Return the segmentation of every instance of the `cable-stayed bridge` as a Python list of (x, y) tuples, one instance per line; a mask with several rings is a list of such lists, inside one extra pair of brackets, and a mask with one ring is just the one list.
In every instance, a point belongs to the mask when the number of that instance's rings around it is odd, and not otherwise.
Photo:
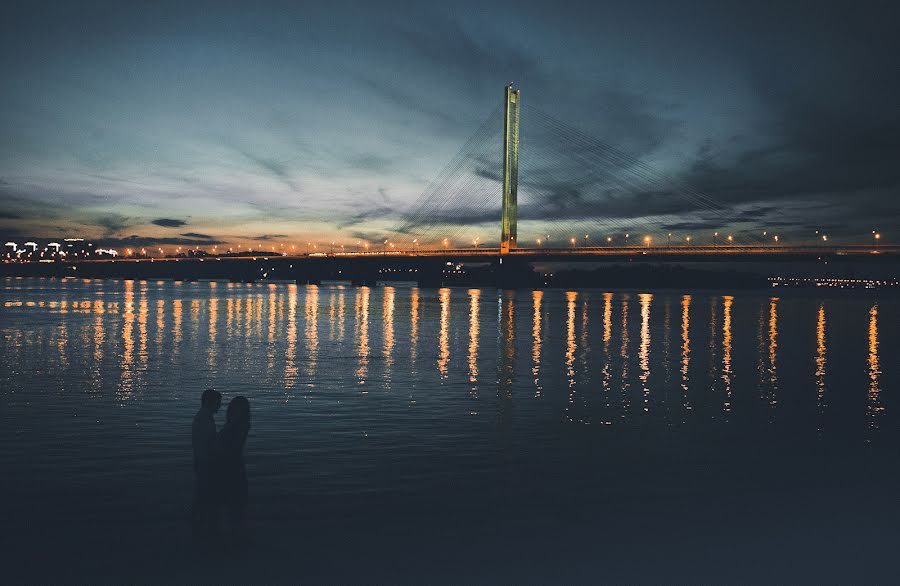
[[(834, 249), (835, 239), (818, 229), (798, 240), (761, 227), (763, 213), (771, 213), (773, 206), (745, 205), (738, 201), (720, 202), (682, 182), (664, 170), (595, 137), (523, 101), (521, 93), (510, 86), (505, 87), (505, 99), (455, 155), (393, 228), (371, 245), (378, 250), (385, 244), (389, 252), (479, 248), (494, 254), (544, 254), (541, 250), (576, 256), (620, 254), (626, 248), (672, 257), (671, 248), (691, 248), (696, 254), (787, 253), (817, 253)], [(860, 247), (870, 251), (879, 244), (880, 234), (872, 232), (873, 247)]]

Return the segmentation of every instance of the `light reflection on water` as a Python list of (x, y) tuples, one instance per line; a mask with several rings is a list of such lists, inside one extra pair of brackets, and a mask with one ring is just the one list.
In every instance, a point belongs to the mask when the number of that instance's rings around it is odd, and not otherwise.
[[(118, 438), (136, 456), (161, 446), (180, 454), (172, 439), (172, 423), (189, 421), (200, 392), (211, 385), (230, 395), (246, 394), (254, 404), (255, 450), (295, 448), (309, 454), (340, 456), (329, 473), (313, 481), (352, 491), (354, 484), (338, 473), (402, 446), (405, 453), (438, 448), (472, 456), (498, 422), (524, 446), (592, 423), (611, 430), (689, 428), (703, 432), (721, 425), (740, 429), (749, 437), (765, 437), (776, 424), (803, 434), (881, 441), (897, 427), (889, 384), (896, 380), (898, 304), (897, 300), (776, 298), (770, 296), (591, 291), (316, 287), (285, 284), (193, 283), (22, 279), (2, 282), (0, 427), (7, 454), (33, 450), (37, 459), (53, 456), (29, 422), (35, 415), (86, 443), (102, 429), (84, 427), (88, 421), (103, 422), (103, 438)], [(85, 474), (93, 467), (72, 461), (72, 475)], [(84, 444), (84, 458), (102, 451), (98, 445)], [(310, 474), (288, 466), (278, 474)], [(104, 465), (99, 455), (93, 470)]]

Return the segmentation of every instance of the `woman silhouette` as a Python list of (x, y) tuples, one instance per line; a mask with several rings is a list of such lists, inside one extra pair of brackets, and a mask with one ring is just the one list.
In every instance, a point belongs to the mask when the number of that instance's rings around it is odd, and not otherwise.
[(219, 491), (221, 508), (232, 530), (237, 533), (243, 530), (248, 498), (248, 484), (243, 454), (244, 447), (250, 426), (250, 403), (244, 396), (237, 396), (229, 403), (226, 413), (226, 422), (217, 435), (217, 482)]

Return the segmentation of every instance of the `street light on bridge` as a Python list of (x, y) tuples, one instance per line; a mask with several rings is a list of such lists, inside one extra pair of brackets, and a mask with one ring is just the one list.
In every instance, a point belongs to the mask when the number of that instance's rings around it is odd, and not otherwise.
[(570, 241), (574, 249), (576, 246), (576, 240), (573, 236)]
[(672, 234), (671, 233), (667, 233), (667, 247), (670, 247), (671, 245), (671, 238)]
[(446, 238), (443, 239), (443, 244), (445, 249), (448, 248), (448, 239)]
[(418, 243), (418, 239), (414, 239), (413, 242), (416, 254), (418, 254), (418, 248), (419, 244)]
[(728, 234), (727, 239), (730, 245), (733, 241), (733, 236)]
[(541, 248), (541, 245), (542, 241), (539, 237), (536, 241), (538, 249), (539, 248)]
[(613, 240), (611, 236), (608, 236), (607, 239), (607, 243), (610, 244), (612, 243), (612, 239)]
[(877, 246), (878, 242), (879, 241), (881, 237), (880, 233), (878, 233), (876, 229), (872, 231), (873, 241), (873, 245)]
[(714, 234), (714, 246), (718, 245), (717, 244), (717, 239), (719, 234), (720, 233), (716, 232)]
[(651, 244), (651, 237), (649, 236), (645, 236), (644, 240), (647, 247), (649, 248)]
[(688, 246), (690, 245), (691, 240), (691, 236), (687, 236), (685, 239)]

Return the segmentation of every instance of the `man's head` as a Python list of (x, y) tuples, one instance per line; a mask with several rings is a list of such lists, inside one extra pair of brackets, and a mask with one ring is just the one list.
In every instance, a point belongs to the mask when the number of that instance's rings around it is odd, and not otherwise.
[(206, 389), (201, 396), (201, 405), (214, 413), (219, 410), (221, 403), (221, 393), (213, 389)]

